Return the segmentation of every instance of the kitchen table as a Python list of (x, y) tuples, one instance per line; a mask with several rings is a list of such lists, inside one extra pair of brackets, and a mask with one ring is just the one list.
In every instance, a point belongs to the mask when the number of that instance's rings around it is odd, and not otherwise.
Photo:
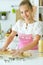
[[(43, 65), (43, 57), (39, 57), (38, 52), (38, 50), (30, 50), (28, 51), (32, 53), (32, 56), (27, 58), (21, 59), (9, 59), (6, 57), (2, 58), (4, 59), (0, 58), (0, 65)], [(0, 43), (3, 44), (4, 41), (5, 43), (5, 39), (1, 40), (0, 39)], [(17, 43), (17, 41), (14, 42)], [(12, 43), (14, 43), (13, 41)], [(1, 46), (1, 45), (0, 44), (0, 46)], [(15, 46), (16, 46), (16, 45), (15, 44)]]
[(0, 59), (0, 65), (36, 65), (34, 64), (39, 65), (43, 65), (43, 57), (39, 57), (38, 54), (37, 50), (30, 50), (31, 54), (32, 52), (32, 57), (21, 59), (12, 59), (14, 60), (10, 59), (6, 58), (7, 59), (3, 58), (5, 59)]

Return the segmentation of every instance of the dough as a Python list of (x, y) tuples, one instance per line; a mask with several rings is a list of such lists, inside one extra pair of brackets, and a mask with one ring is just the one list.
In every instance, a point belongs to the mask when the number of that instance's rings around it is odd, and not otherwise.
[(32, 54), (28, 52), (22, 52), (24, 53), (16, 56), (14, 56), (11, 54), (11, 50), (7, 50), (5, 51), (0, 51), (0, 56), (4, 56), (12, 58), (24, 58), (32, 56)]

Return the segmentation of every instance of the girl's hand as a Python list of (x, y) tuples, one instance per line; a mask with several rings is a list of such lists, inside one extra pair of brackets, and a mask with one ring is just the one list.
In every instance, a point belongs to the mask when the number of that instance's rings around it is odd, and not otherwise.
[(23, 52), (19, 50), (15, 50), (17, 51), (13, 51), (12, 54), (12, 55), (16, 57), (23, 54)]
[(0, 51), (7, 51), (7, 49), (1, 48)]
[(13, 55), (16, 51), (15, 49), (13, 50), (11, 50), (11, 54)]

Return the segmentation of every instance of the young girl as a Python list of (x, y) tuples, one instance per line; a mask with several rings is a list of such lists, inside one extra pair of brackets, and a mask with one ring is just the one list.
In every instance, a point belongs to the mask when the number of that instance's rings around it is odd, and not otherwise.
[(12, 54), (16, 54), (21, 53), (23, 52), (31, 49), (37, 49), (37, 46), (42, 34), (41, 33), (41, 27), (40, 22), (34, 20), (33, 13), (33, 7), (29, 1), (22, 1), (20, 4), (19, 8), (20, 10), (21, 15), (23, 19), (24, 20), (18, 20), (18, 23), (17, 21), (15, 25), (12, 29), (12, 32), (6, 41), (2, 49), (3, 50), (5, 50), (8, 46), (15, 36), (17, 34), (18, 34), (19, 40), (18, 47), (15, 53)]

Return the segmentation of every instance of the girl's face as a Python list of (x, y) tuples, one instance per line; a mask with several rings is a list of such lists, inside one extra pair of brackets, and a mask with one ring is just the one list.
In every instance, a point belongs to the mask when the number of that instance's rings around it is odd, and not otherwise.
[(29, 7), (28, 9), (28, 5), (21, 5), (20, 7), (20, 11), (22, 18), (26, 21), (30, 20), (32, 17), (32, 11)]

